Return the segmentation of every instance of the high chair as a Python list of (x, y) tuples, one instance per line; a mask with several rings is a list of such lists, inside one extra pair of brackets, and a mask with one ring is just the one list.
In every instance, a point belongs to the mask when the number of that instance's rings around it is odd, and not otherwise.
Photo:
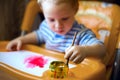
[[(103, 2), (93, 1), (79, 1), (80, 4), (78, 14), (77, 12), (76, 18), (79, 23), (83, 24), (87, 27), (91, 29), (92, 29), (92, 31), (96, 34), (97, 38), (103, 41), (105, 45), (107, 50), (106, 55), (103, 61), (104, 62), (106, 66), (106, 70), (107, 74), (106, 76), (107, 80), (109, 80), (112, 69), (113, 63), (114, 65), (114, 60), (116, 55), (115, 53), (116, 47), (119, 43), (120, 45), (120, 40), (118, 41), (119, 36), (120, 32), (120, 14), (119, 16), (120, 11), (120, 7), (118, 5), (114, 4), (107, 3)], [(25, 15), (23, 21), (21, 28), (22, 32), (23, 31), (29, 32), (31, 29), (31, 27), (33, 23), (33, 21), (35, 17), (36, 14), (37, 16), (37, 13), (41, 13), (42, 12), (39, 7), (36, 1), (37, 0), (32, 0), (28, 5), (26, 9)], [(31, 6), (33, 8), (32, 6), (34, 6), (34, 13), (29, 7)]]
[[(97, 38), (104, 42), (104, 43), (106, 47), (106, 55), (103, 60), (102, 60), (106, 67), (106, 79), (104, 80), (110, 80), (111, 73), (113, 69), (114, 62), (116, 54), (116, 47), (118, 46), (120, 46), (120, 15), (119, 16), (120, 11), (120, 7), (118, 5), (114, 4), (107, 3), (103, 2), (93, 1), (79, 1), (79, 9), (75, 17), (77, 21), (81, 24), (83, 24), (87, 27), (89, 28), (96, 34)], [(23, 20), (21, 27), (21, 36), (22, 36), (27, 32), (33, 31), (31, 29), (31, 28), (34, 21), (35, 17), (38, 13), (42, 13), (42, 10), (40, 10), (39, 5), (38, 5), (36, 0), (31, 0), (28, 4), (26, 8), (26, 9)], [(87, 74), (87, 71), (86, 72)]]
[[(106, 55), (103, 61), (105, 63), (106, 67), (106, 80), (109, 80), (110, 78), (111, 73), (114, 62), (114, 60), (116, 55), (115, 51), (116, 53), (116, 47), (119, 43), (120, 45), (120, 40), (118, 40), (120, 32), (120, 14), (119, 16), (120, 11), (120, 7), (117, 5), (103, 2), (99, 2), (85, 1), (80, 1), (79, 11), (78, 12), (76, 16), (76, 18), (78, 21), (78, 22), (83, 24), (89, 28), (93, 30), (92, 31), (96, 34), (97, 38), (104, 42), (107, 52), (106, 50)], [(120, 65), (120, 60), (119, 63)]]
[(21, 35), (23, 35), (31, 31), (32, 26), (36, 16), (37, 15), (40, 13), (42, 13), (42, 12), (38, 4), (37, 5), (37, 0), (30, 0), (30, 2), (28, 3), (25, 11), (23, 20), (21, 26)]

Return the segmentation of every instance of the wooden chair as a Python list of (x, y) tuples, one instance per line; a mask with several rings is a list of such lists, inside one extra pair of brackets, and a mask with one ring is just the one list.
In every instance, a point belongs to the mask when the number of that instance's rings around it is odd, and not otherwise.
[[(77, 21), (82, 24), (83, 24), (89, 28), (92, 29), (95, 34), (96, 34), (97, 38), (103, 41), (105, 45), (107, 50), (106, 55), (103, 61), (105, 63), (106, 67), (106, 80), (109, 80), (111, 73), (114, 62), (114, 61), (116, 54), (115, 54), (117, 43), (118, 43), (120, 42), (120, 39), (119, 42), (116, 41), (118, 41), (118, 37), (120, 30), (120, 14), (119, 16), (120, 11), (120, 7), (118, 5), (114, 4), (110, 4), (102, 2), (92, 1), (80, 1), (79, 4), (80, 2), (79, 10), (76, 16)], [(35, 17), (37, 14), (42, 12), (39, 7), (39, 5), (38, 5), (36, 0), (31, 0), (28, 4), (26, 8), (26, 9), (23, 20), (21, 27), (22, 32), (21, 35), (24, 35), (25, 32), (29, 32), (31, 31), (31, 27), (34, 21)]]

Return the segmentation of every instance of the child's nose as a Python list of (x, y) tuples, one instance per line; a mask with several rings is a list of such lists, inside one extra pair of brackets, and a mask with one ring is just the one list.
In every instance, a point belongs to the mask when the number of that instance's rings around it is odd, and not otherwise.
[(55, 28), (58, 29), (62, 29), (63, 27), (63, 25), (61, 21), (56, 21)]

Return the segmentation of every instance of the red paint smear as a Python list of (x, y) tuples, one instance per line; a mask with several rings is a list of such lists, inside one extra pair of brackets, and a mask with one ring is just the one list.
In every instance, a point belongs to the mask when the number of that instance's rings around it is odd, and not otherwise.
[(40, 66), (38, 67), (43, 68), (45, 64), (46, 64), (48, 60), (43, 57), (45, 56), (31, 56), (25, 59), (25, 63), (27, 63), (27, 67), (29, 68), (33, 68), (37, 66)]

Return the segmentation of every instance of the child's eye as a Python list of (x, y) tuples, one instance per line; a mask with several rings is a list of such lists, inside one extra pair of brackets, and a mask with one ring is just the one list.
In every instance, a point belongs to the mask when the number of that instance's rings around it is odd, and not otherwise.
[(52, 19), (49, 19), (49, 21), (54, 22), (56, 20)]
[(66, 17), (68, 18), (62, 18), (62, 20), (68, 20), (70, 18)]

